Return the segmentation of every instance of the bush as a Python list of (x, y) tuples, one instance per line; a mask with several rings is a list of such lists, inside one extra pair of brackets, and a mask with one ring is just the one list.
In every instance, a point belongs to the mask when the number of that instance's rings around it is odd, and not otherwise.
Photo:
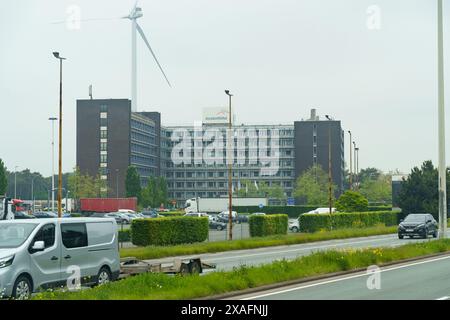
[(363, 195), (358, 192), (347, 190), (342, 194), (336, 202), (335, 206), (336, 206), (337, 211), (344, 212), (364, 212), (368, 210), (368, 201)]
[(288, 216), (285, 214), (273, 214), (269, 215), (265, 215), (249, 216), (249, 221), (250, 237), (260, 237), (279, 234), (287, 234), (288, 224)]
[(126, 229), (124, 230), (119, 230), (118, 234), (119, 242), (130, 242), (131, 240), (131, 229)]
[(299, 221), (301, 232), (314, 232), (324, 230), (333, 230), (345, 228), (363, 228), (380, 225), (391, 226), (398, 224), (401, 214), (400, 212), (394, 211), (377, 211), (373, 212), (345, 213), (323, 214), (308, 214), (300, 216)]
[[(263, 212), (267, 214), (277, 214), (282, 213), (286, 214), (291, 218), (298, 218), (300, 214), (313, 210), (321, 206), (296, 205), (298, 206), (266, 206), (261, 209), (257, 206), (233, 206), (233, 210), (239, 213), (239, 214), (248, 213), (248, 214), (258, 212)], [(327, 207), (329, 205), (323, 205), (323, 207)]]
[(171, 217), (144, 219), (137, 219), (132, 221), (131, 228), (131, 235), (132, 243), (137, 246), (160, 245), (171, 245), (187, 243), (202, 242), (208, 238), (209, 226), (208, 218), (204, 217), (183, 217)]

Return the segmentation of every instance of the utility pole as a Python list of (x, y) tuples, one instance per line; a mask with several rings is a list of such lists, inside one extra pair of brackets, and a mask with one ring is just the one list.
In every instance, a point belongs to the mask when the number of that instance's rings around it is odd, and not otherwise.
[(54, 57), (58, 59), (60, 63), (60, 75), (59, 98), (59, 145), (58, 174), (58, 218), (62, 218), (62, 202), (61, 204), (62, 198), (62, 61), (66, 59), (60, 56), (59, 52), (53, 52)]
[(228, 153), (227, 151), (228, 159), (228, 192), (229, 202), (228, 206), (229, 210), (229, 220), (228, 218), (229, 226), (229, 240), (232, 240), (233, 235), (232, 232), (232, 168), (233, 158), (231, 153), (232, 149), (232, 124), (231, 120), (232, 116), (231, 109), (231, 100), (232, 94), (230, 94), (229, 90), (225, 90), (226, 95), (228, 95), (229, 99), (229, 111), (228, 115), (229, 119), (228, 124), (228, 149), (227, 147)]
[(14, 185), (14, 198), (17, 199), (17, 170), (18, 166), (15, 166), (14, 179), (15, 180)]
[(446, 238), (447, 220), (447, 212), (446, 189), (446, 172), (445, 149), (445, 113), (444, 90), (444, 66), (443, 43), (443, 0), (438, 0), (438, 134), (439, 156), (439, 234), (439, 238)]
[(357, 187), (357, 181), (358, 179), (356, 167), (356, 154), (357, 150), (356, 143), (357, 142), (353, 141), (353, 152), (354, 156), (353, 167), (353, 172), (355, 176), (354, 178), (355, 190)]
[(351, 191), (353, 189), (352, 182), (352, 134), (350, 130), (348, 130), (348, 132), (350, 136), (350, 141), (349, 145), (350, 147), (350, 151), (349, 155), (350, 157), (349, 170), (350, 168), (349, 177), (349, 187)]
[[(332, 174), (331, 169), (332, 171), (331, 158), (331, 123), (329, 123), (328, 128), (328, 154), (328, 178), (329, 198), (329, 214), (332, 214)], [(333, 120), (327, 115), (326, 114), (326, 118), (330, 121)]]
[(51, 121), (52, 125), (52, 154), (52, 176), (51, 183), (52, 181), (51, 197), (52, 205), (51, 203), (52, 212), (55, 212), (54, 207), (55, 198), (54, 195), (55, 186), (54, 175), (55, 177), (54, 168), (54, 121), (58, 120), (57, 119), (56, 117), (50, 117), (49, 120)]
[(359, 172), (359, 147), (357, 147), (355, 148), (356, 156), (356, 160), (355, 158), (356, 166), (356, 174), (357, 178), (356, 185), (356, 189), (358, 192), (359, 188), (359, 176), (358, 178)]

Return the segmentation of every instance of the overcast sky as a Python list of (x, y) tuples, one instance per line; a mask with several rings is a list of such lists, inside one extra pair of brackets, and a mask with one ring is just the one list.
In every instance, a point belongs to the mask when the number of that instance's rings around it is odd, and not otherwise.
[[(168, 87), (143, 42), (138, 37), (138, 110), (161, 111), (163, 124), (188, 124), (201, 119), (201, 108), (228, 105), (223, 89), (228, 88), (234, 93), (235, 114), (239, 123), (288, 123), (308, 117), (310, 108), (317, 108), (320, 115), (329, 114), (340, 120), (345, 131), (350, 129), (360, 148), (360, 167), (373, 166), (386, 171), (397, 169), (406, 172), (426, 159), (437, 160), (437, 0), (428, 0), (140, 0), (144, 15), (139, 21), (174, 87)], [(76, 146), (75, 115), (76, 99), (88, 98), (88, 85), (93, 84), (94, 98), (130, 98), (130, 76), (131, 24), (129, 20), (116, 19), (82, 22), (79, 29), (69, 28), (66, 23), (52, 24), (57, 21), (63, 21), (80, 9), (81, 19), (116, 18), (129, 14), (135, 0), (1, 0), (0, 5), (0, 96), (1, 100), (0, 155), (9, 170), (29, 168), (47, 175), (51, 173), (51, 127), (48, 117), (58, 115), (58, 63), (51, 53), (56, 50), (68, 59), (64, 64), (64, 98), (63, 171), (69, 171), (75, 166)], [(450, 8), (447, 4), (445, 11), (446, 102), (450, 104)], [(348, 160), (348, 133), (344, 144)], [(447, 163), (450, 163), (450, 148), (447, 144)], [(450, 126), (446, 132), (450, 143)], [(447, 109), (447, 124), (450, 115)]]

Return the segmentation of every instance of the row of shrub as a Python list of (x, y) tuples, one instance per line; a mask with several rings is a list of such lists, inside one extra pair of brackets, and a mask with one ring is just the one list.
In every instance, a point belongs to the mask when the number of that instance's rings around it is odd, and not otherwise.
[[(233, 210), (241, 214), (260, 212), (263, 212), (267, 214), (277, 214), (281, 212), (287, 214), (291, 218), (298, 218), (302, 214), (316, 209), (319, 207), (328, 207), (328, 203), (320, 206), (317, 205), (313, 206), (307, 205), (285, 206), (266, 206), (261, 209), (257, 206), (233, 206)], [(377, 206), (369, 206), (367, 211), (387, 211), (392, 209), (392, 207), (388, 205), (379, 205)]]
[(187, 243), (202, 242), (207, 239), (209, 230), (209, 223), (207, 218), (177, 216), (175, 217), (170, 217), (147, 219), (136, 219), (132, 221), (131, 228), (131, 239), (133, 244), (138, 246), (161, 245), (173, 245)]
[(258, 215), (249, 217), (249, 229), (251, 237), (260, 237), (272, 235), (287, 234), (288, 224), (288, 215), (284, 214), (271, 214), (269, 215)]
[(398, 224), (401, 216), (401, 212), (393, 211), (374, 211), (370, 212), (348, 213), (319, 214), (307, 214), (301, 215), (299, 219), (300, 231), (303, 232), (307, 232), (326, 231), (347, 228), (365, 228), (379, 225), (390, 226)]

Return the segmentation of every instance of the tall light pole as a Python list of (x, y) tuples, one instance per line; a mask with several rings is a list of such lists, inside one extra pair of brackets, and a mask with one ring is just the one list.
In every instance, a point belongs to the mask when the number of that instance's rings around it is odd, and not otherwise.
[(118, 193), (119, 186), (118, 188), (119, 183), (118, 181), (119, 169), (115, 169), (116, 173), (116, 198), (119, 198), (119, 191)]
[(446, 173), (445, 150), (445, 113), (444, 90), (444, 67), (443, 44), (443, 0), (438, 0), (438, 128), (439, 160), (439, 233), (439, 238), (445, 238), (445, 235), (447, 227), (447, 212), (446, 189)]
[(47, 120), (50, 120), (52, 124), (52, 143), (51, 141), (52, 147), (52, 153), (51, 151), (52, 157), (52, 174), (51, 183), (52, 181), (51, 197), (52, 205), (51, 203), (52, 212), (54, 212), (54, 205), (55, 199), (54, 194), (55, 186), (54, 175), (55, 177), (54, 168), (54, 122), (58, 119), (55, 117), (51, 117)]
[(355, 147), (356, 156), (355, 159), (356, 169), (356, 173), (355, 171), (357, 178), (358, 176), (357, 180), (358, 179), (356, 185), (356, 190), (359, 190), (359, 176), (358, 178), (359, 173), (359, 149), (360, 149), (359, 147)]
[(356, 190), (356, 186), (358, 178), (356, 168), (356, 154), (357, 150), (356, 152), (357, 146), (356, 148), (356, 143), (357, 142), (353, 141), (353, 152), (354, 156), (353, 160), (354, 158), (353, 165), (353, 172), (355, 176), (354, 178), (355, 188)]
[(350, 144), (349, 142), (350, 150), (350, 154), (349, 152), (350, 157), (349, 170), (350, 168), (349, 177), (349, 187), (351, 191), (353, 189), (352, 182), (352, 135), (350, 130), (348, 130), (348, 131), (350, 138)]
[[(332, 212), (332, 174), (331, 169), (332, 171), (331, 158), (331, 123), (329, 123), (328, 128), (328, 154), (328, 178), (329, 198), (329, 214), (333, 213)], [(329, 115), (325, 115), (325, 116), (329, 121), (333, 121), (332, 120)]]
[(15, 180), (14, 187), (14, 198), (17, 199), (17, 170), (18, 166), (15, 166), (15, 170), (14, 179)]
[(33, 213), (35, 210), (34, 211), (35, 206), (34, 195), (34, 179), (37, 177), (33, 175), (32, 178), (31, 188), (31, 192), (32, 208)]
[(59, 52), (53, 52), (54, 57), (59, 60), (60, 64), (60, 69), (59, 104), (59, 147), (58, 170), (58, 217), (61, 218), (62, 214), (62, 205), (61, 200), (62, 202), (62, 62), (66, 59), (60, 56)]
[(228, 115), (229, 119), (228, 124), (228, 149), (227, 147), (228, 153), (227, 151), (228, 159), (228, 189), (229, 205), (228, 203), (229, 211), (229, 220), (228, 218), (229, 226), (229, 240), (232, 240), (232, 166), (233, 158), (231, 153), (232, 149), (232, 124), (231, 120), (232, 116), (231, 109), (231, 99), (232, 95), (229, 90), (225, 90), (226, 95), (228, 95), (229, 99), (229, 110)]

